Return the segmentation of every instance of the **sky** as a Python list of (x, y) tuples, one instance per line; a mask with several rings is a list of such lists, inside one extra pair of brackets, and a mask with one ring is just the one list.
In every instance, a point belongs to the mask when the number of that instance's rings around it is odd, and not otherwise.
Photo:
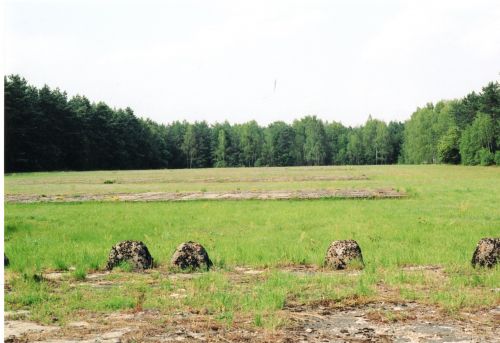
[(420, 106), (443, 99), (460, 98), (492, 81), (500, 80), (500, 0), (387, 1), (357, 0), (333, 1), (287, 1), (191, 0), (176, 1), (74, 0), (6, 0), (4, 4), (4, 73), (21, 75), (39, 88), (45, 84), (67, 91), (69, 96), (82, 93), (92, 101), (103, 101), (115, 108), (131, 107), (136, 115), (167, 123), (177, 120), (239, 123), (254, 120), (263, 125), (278, 120), (290, 122), (306, 115), (316, 115), (324, 120), (341, 122), (346, 125), (361, 125), (370, 116), (385, 120), (406, 120)]

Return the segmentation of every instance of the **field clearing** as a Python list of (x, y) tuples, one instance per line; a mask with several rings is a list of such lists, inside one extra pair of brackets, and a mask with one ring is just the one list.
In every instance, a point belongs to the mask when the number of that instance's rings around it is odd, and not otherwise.
[[(500, 169), (493, 167), (433, 166), (361, 166), (355, 167), (249, 168), (192, 170), (69, 172), (18, 174), (5, 176), (5, 195), (42, 196), (160, 192), (209, 192), (271, 190), (399, 189), (409, 195), (401, 199), (329, 199), (264, 201), (260, 200), (172, 202), (68, 202), (23, 204), (6, 202), (5, 207), (5, 248), (11, 264), (6, 270), (6, 309), (10, 311), (29, 310), (28, 318), (44, 323), (56, 322), (63, 326), (72, 321), (107, 317), (114, 313), (141, 313), (152, 310), (165, 324), (177, 320), (176, 313), (189, 313), (207, 324), (203, 331), (214, 325), (254, 331), (269, 330), (265, 335), (280, 335), (281, 329), (296, 330), (292, 314), (299, 306), (312, 315), (319, 315), (317, 303), (330, 311), (347, 306), (378, 304), (367, 318), (389, 319), (398, 314), (380, 303), (416, 303), (436, 311), (436, 316), (444, 321), (450, 313), (463, 321), (470, 314), (472, 319), (481, 321), (479, 332), (499, 320), (500, 292), (500, 268), (485, 270), (471, 268), (470, 261), (476, 243), (482, 237), (498, 237), (500, 233)], [(157, 267), (148, 273), (136, 274), (124, 269), (102, 274), (109, 250), (116, 242), (127, 239), (142, 240), (149, 248)], [(214, 269), (208, 273), (174, 274), (167, 265), (177, 244), (189, 240), (198, 241), (204, 245), (214, 263)], [(330, 242), (337, 239), (356, 239), (361, 246), (366, 266), (362, 271), (332, 272), (322, 269), (323, 257)]]

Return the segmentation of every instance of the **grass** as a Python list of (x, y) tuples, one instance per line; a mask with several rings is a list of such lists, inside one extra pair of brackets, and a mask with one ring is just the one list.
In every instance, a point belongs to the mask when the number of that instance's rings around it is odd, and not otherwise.
[(62, 194), (115, 193), (157, 192), (162, 191), (166, 192), (236, 190), (299, 188), (327, 188), (333, 185), (346, 185), (353, 181), (305, 181), (291, 183), (284, 181), (274, 182), (258, 181), (265, 179), (286, 177), (291, 179), (296, 178), (323, 176), (361, 176), (364, 171), (349, 167), (292, 167), (290, 168), (244, 168), (160, 170), (118, 171), (65, 172), (16, 173), (7, 175), (5, 179), (5, 194), (43, 194), (47, 195)]
[[(500, 267), (490, 270), (472, 269), (470, 260), (477, 241), (483, 237), (498, 236), (500, 232), (500, 169), (493, 167), (432, 166), (365, 166), (346, 167), (231, 169), (18, 174), (5, 176), (6, 194), (73, 194), (126, 192), (249, 189), (379, 188), (392, 187), (407, 191), (410, 196), (405, 199), (358, 200), (212, 201), (137, 203), (106, 202), (25, 204), (6, 203), (5, 208), (5, 246), (11, 265), (5, 273), (10, 289), (5, 298), (6, 309), (29, 308), (34, 319), (46, 321), (54, 315), (66, 321), (80, 310), (103, 312), (139, 308), (162, 310), (199, 309), (230, 325), (236, 316), (248, 316), (255, 326), (276, 327), (287, 321), (279, 314), (285, 304), (290, 302), (309, 303), (328, 301), (339, 304), (378, 299), (384, 288), (389, 288), (395, 298), (437, 304), (451, 313), (466, 308), (476, 309), (500, 305), (500, 294), (491, 290), (500, 285)], [(145, 274), (133, 274), (126, 264), (108, 276), (121, 287), (96, 289), (84, 281), (88, 273), (104, 267), (111, 246), (124, 239), (143, 240), (161, 270)], [(321, 265), (329, 242), (337, 239), (356, 239), (362, 248), (366, 268), (359, 275), (318, 273), (304, 276), (283, 271), (281, 266), (304, 264)], [(172, 280), (163, 275), (176, 245), (187, 240), (198, 241), (205, 246), (215, 266), (214, 271), (202, 274), (199, 278)], [(335, 181), (252, 182), (222, 182), (226, 178), (238, 179), (286, 177), (292, 178), (305, 175), (366, 175), (369, 180)], [(49, 270), (71, 270), (71, 277), (57, 284), (36, 280), (32, 276)], [(234, 279), (234, 267), (242, 265), (266, 269), (265, 273), (243, 282)], [(436, 265), (444, 269), (442, 273), (403, 270), (408, 265)], [(104, 180), (116, 180), (114, 184), (104, 184)]]

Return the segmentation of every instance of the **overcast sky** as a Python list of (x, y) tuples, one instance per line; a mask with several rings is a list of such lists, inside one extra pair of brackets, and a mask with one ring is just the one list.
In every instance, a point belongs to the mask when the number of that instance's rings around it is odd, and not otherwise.
[(177, 120), (196, 120), (242, 122), (254, 119), (263, 124), (278, 120), (290, 121), (308, 114), (314, 114), (328, 121), (340, 121), (348, 126), (362, 124), (369, 115), (386, 120), (406, 120), (418, 106), (444, 99), (461, 97), (500, 77), (500, 1), (371, 1), (234, 1), (131, 1), (89, 0), (79, 1), (5, 0), (4, 72), (20, 74), (37, 86), (45, 84), (65, 90), (71, 95), (84, 94), (92, 101), (103, 101), (113, 107), (131, 107), (137, 115), (165, 123)]

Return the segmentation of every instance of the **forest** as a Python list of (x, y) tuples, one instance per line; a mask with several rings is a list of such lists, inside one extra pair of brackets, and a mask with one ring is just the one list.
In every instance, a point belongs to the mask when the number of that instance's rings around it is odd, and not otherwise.
[(392, 121), (388, 123), (369, 117), (363, 126), (347, 127), (341, 123), (324, 121), (310, 114), (290, 124), (279, 120), (263, 127), (254, 121), (240, 124), (175, 121), (165, 124), (137, 117), (131, 108), (115, 109), (103, 102), (93, 102), (80, 94), (69, 98), (66, 92), (46, 85), (39, 89), (19, 75), (4, 76), (5, 114), (5, 172), (132, 169), (232, 167), (274, 166), (391, 164), (400, 163), (415, 164), (442, 163), (472, 165), (500, 165), (500, 83), (491, 81), (478, 93), (472, 92), (461, 99), (441, 101), (418, 108), (405, 123)]

